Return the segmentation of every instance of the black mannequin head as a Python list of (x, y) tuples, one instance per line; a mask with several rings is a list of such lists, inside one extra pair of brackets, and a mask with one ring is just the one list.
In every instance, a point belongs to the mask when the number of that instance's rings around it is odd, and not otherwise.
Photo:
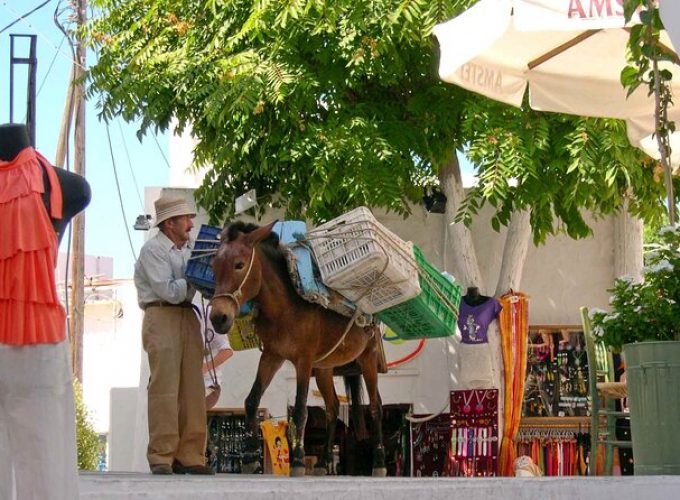
[(9, 161), (13, 160), (23, 149), (30, 146), (30, 142), (27, 127), (22, 124), (9, 123), (0, 125), (0, 160)]
[(490, 297), (480, 294), (478, 287), (473, 286), (467, 288), (466, 296), (462, 296), (465, 303), (471, 306), (476, 306), (481, 304), (487, 301)]

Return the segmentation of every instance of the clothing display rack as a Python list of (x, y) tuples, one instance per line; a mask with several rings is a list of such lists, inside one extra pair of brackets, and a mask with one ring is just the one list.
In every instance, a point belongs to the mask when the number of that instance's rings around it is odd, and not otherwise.
[(528, 455), (542, 471), (545, 476), (562, 476), (587, 475), (587, 458), (589, 454), (590, 445), (589, 424), (588, 417), (557, 417), (553, 418), (538, 417), (522, 419), (518, 433), (515, 439), (515, 443), (517, 456)]

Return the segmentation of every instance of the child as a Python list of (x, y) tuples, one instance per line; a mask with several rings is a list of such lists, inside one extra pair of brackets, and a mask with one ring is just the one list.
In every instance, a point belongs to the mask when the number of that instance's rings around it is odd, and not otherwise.
[(206, 333), (207, 341), (204, 352), (204, 360), (203, 367), (204, 381), (206, 389), (206, 410), (212, 409), (216, 404), (219, 399), (221, 392), (221, 376), (218, 367), (228, 360), (233, 354), (233, 350), (230, 348), (225, 335), (215, 334), (212, 329), (208, 329)]

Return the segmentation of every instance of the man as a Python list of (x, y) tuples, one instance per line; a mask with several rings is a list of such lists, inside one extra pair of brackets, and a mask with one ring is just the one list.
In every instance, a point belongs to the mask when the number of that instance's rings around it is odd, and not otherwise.
[(191, 300), (195, 292), (185, 280), (185, 268), (191, 252), (190, 233), (196, 213), (183, 197), (164, 195), (155, 202), (157, 234), (145, 243), (136, 264), (134, 277), (140, 307), (145, 311), (142, 327), (143, 346), (148, 355), (150, 371), (148, 389), (148, 415), (149, 437), (147, 457), (152, 474), (214, 474), (213, 470), (205, 465), (206, 416), (202, 370), (203, 344), (198, 320), (191, 307)]

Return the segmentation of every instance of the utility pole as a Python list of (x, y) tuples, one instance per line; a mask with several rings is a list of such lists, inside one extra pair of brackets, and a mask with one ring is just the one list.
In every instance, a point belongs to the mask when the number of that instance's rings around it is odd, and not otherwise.
[[(70, 318), (72, 369), (75, 377), (82, 383), (83, 377), (83, 362), (84, 310), (84, 243), (85, 215), (83, 211), (72, 220), (72, 252), (71, 271), (72, 297), (69, 314)], [(74, 129), (74, 172), (84, 177), (86, 172), (85, 149), (86, 140), (85, 115), (85, 86), (83, 78), (86, 65), (86, 48), (83, 42), (82, 36), (78, 30), (76, 34), (76, 59), (73, 73), (75, 118)], [(74, 4), (76, 9), (76, 22), (77, 28), (83, 27), (86, 22), (87, 0), (76, 0)]]

